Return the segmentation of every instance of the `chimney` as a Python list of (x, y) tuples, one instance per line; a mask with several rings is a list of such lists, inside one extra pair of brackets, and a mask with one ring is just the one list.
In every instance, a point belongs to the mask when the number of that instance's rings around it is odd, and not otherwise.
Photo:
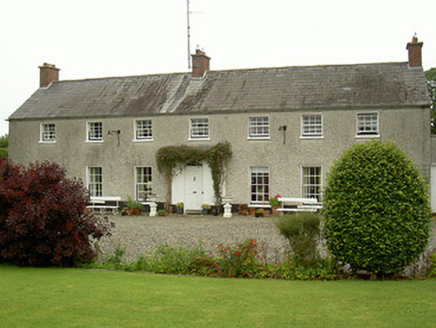
[(59, 70), (61, 70), (54, 65), (52, 65), (44, 62), (43, 66), (39, 66), (40, 70), (40, 86), (41, 88), (49, 86), (52, 82), (57, 81), (59, 81)]
[(207, 56), (204, 52), (197, 48), (196, 53), (197, 54), (192, 54), (192, 76), (195, 77), (203, 77), (206, 71), (209, 71), (210, 67), (210, 60), (211, 58)]
[(423, 42), (418, 42), (418, 38), (417, 38), (416, 34), (412, 37), (412, 42), (408, 43), (406, 49), (408, 50), (409, 66), (410, 67), (421, 67), (422, 65), (422, 50)]

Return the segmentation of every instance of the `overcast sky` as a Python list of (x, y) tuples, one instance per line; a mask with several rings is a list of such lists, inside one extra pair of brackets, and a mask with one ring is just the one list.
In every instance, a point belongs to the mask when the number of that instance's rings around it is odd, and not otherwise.
[[(339, 0), (191, 0), (191, 53), (199, 45), (212, 58), (211, 70), (267, 67), (407, 61), (406, 45), (415, 33), (423, 44), (423, 61), (424, 71), (436, 66), (436, 0), (369, 0), (361, 1)], [(8, 132), (7, 118), (39, 87), (39, 66), (46, 62), (61, 68), (60, 79), (64, 80), (114, 76), (121, 76), (188, 71), (187, 22), (187, 0), (0, 0), (0, 136)]]

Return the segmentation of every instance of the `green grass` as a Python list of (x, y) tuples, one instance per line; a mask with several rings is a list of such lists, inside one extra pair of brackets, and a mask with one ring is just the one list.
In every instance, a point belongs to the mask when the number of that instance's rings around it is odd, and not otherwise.
[(0, 266), (0, 327), (203, 327), (435, 327), (436, 317), (436, 280), (418, 281), (298, 281), (231, 279), (207, 278), (77, 269), (41, 269)]

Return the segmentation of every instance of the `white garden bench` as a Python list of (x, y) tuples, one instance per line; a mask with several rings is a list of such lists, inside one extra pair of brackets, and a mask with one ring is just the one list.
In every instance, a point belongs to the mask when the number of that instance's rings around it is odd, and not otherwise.
[[(317, 202), (319, 201), (315, 198), (297, 198), (279, 197), (278, 200), (282, 203), (282, 207), (276, 210), (283, 213), (284, 212), (315, 212), (321, 209), (322, 208), (322, 204)], [(287, 205), (292, 205), (295, 207), (284, 207)]]
[[(93, 210), (99, 210), (102, 215), (105, 212), (111, 211), (113, 214), (117, 214), (119, 211), (119, 201), (121, 201), (121, 197), (117, 196), (105, 196), (101, 197), (91, 197), (90, 201), (90, 205), (87, 206), (88, 209)], [(117, 204), (115, 205), (107, 205), (106, 202), (114, 202)]]

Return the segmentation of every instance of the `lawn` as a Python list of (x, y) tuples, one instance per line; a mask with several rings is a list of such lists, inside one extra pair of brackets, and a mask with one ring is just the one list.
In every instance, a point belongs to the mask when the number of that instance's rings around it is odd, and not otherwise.
[(298, 281), (260, 280), (208, 278), (77, 269), (41, 269), (0, 266), (0, 327), (212, 327), (434, 327), (436, 320), (436, 280), (418, 281)]

